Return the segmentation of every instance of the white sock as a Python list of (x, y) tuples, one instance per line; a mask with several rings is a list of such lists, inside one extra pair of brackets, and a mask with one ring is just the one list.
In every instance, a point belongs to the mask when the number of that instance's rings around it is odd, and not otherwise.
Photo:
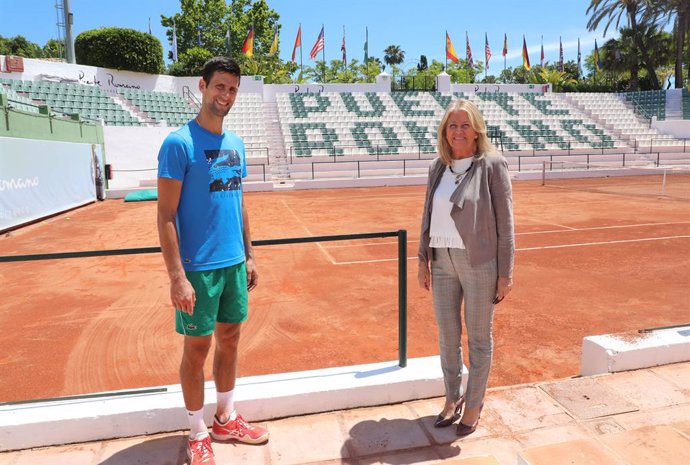
[(224, 419), (234, 420), (236, 417), (234, 406), (234, 389), (226, 392), (217, 392), (217, 406), (216, 415), (219, 420)]
[(195, 440), (201, 439), (208, 435), (208, 431), (203, 418), (204, 412), (203, 406), (201, 410), (195, 411), (187, 411), (190, 428), (190, 438), (197, 439)]

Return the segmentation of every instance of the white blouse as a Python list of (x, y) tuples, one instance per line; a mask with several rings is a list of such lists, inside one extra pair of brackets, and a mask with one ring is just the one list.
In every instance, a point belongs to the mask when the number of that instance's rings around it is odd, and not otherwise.
[(433, 197), (432, 209), (430, 227), (430, 247), (435, 248), (457, 248), (464, 249), (465, 246), (450, 215), (453, 204), (449, 200), (451, 195), (456, 189), (471, 167), (473, 157), (469, 157), (458, 160), (453, 160), (452, 171), (447, 167), (443, 173)]

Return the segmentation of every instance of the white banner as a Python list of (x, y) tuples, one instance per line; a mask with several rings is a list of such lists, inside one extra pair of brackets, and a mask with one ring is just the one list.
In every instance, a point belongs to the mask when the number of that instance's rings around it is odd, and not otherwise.
[(102, 166), (101, 146), (97, 145), (0, 137), (0, 231), (47, 216), (95, 201), (96, 197), (94, 159)]

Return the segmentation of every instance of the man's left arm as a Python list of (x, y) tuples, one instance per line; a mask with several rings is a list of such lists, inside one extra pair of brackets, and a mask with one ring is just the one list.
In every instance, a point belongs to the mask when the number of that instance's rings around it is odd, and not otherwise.
[(247, 210), (243, 200), (242, 205), (243, 233), (243, 238), (246, 260), (247, 282), (248, 291), (253, 290), (258, 284), (258, 274), (254, 260), (254, 255), (251, 238), (250, 227)]

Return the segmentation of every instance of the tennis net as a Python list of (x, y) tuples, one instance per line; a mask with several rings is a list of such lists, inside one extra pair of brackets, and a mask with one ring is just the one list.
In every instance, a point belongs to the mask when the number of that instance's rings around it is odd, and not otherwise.
[(690, 200), (690, 165), (641, 166), (623, 167), (618, 164), (595, 163), (564, 161), (544, 161), (542, 171), (542, 185), (550, 187), (584, 191), (633, 196), (650, 196), (681, 200)]

